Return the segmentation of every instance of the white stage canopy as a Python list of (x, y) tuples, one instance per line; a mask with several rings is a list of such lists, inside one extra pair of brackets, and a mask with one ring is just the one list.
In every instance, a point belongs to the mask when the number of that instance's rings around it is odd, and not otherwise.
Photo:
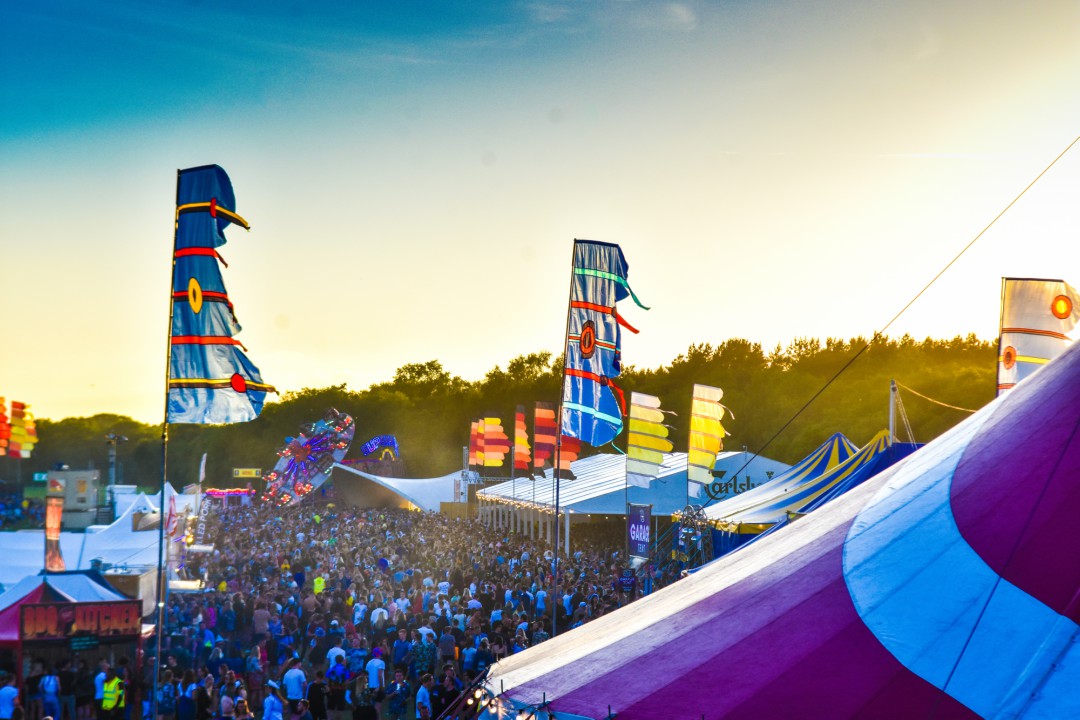
[[(627, 502), (653, 505), (653, 516), (668, 516), (690, 504), (705, 504), (710, 501), (709, 492), (719, 493), (718, 498), (727, 497), (747, 488), (763, 483), (787, 469), (788, 465), (763, 457), (756, 457), (746, 452), (727, 452), (719, 454), (714, 473), (718, 477), (710, 489), (687, 480), (687, 455), (683, 453), (666, 454), (658, 478), (647, 488), (625, 485), (625, 456), (620, 454), (599, 454), (577, 460), (571, 466), (576, 479), (563, 479), (560, 484), (559, 508), (573, 514), (594, 514), (625, 515)], [(551, 512), (555, 503), (555, 486), (552, 469), (547, 469), (543, 478), (522, 477), (485, 488), (478, 493), (478, 498), (484, 501), (504, 503)]]

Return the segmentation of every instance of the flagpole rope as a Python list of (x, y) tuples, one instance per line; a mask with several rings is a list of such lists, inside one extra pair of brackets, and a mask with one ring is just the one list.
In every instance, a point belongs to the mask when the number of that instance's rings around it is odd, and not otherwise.
[(934, 399), (916, 391), (909, 387), (901, 383), (897, 382), (897, 386), (925, 400), (943, 407), (969, 413), (975, 413), (977, 410), (956, 406)]
[[(873, 334), (872, 338), (812, 395), (750, 458), (736, 473), (741, 472), (779, 437), (811, 406), (863, 353), (870, 348), (874, 341), (883, 336), (886, 330), (892, 325), (946, 272), (1007, 212), (1067, 153), (1080, 141), (1078, 136), (1056, 157), (1002, 210), (966, 245), (898, 312), (878, 331)], [(706, 506), (715, 501), (710, 499)]]

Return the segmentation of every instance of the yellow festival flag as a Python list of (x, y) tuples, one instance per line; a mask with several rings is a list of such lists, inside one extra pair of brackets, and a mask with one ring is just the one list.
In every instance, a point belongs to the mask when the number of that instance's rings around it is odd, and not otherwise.
[(722, 438), (728, 434), (721, 423), (726, 409), (720, 402), (724, 392), (719, 388), (703, 385), (694, 385), (691, 413), (688, 455), (688, 477), (690, 481), (707, 484), (713, 481), (712, 471), (714, 467), (717, 455), (723, 447)]
[(673, 451), (673, 444), (668, 438), (668, 427), (663, 423), (664, 411), (660, 410), (660, 401), (657, 397), (632, 391), (629, 416), (626, 476), (628, 484), (646, 488), (659, 475), (659, 465), (663, 462), (663, 454)]

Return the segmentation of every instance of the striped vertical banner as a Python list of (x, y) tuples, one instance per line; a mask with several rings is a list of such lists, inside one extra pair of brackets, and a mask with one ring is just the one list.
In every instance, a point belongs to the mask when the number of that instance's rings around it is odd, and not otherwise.
[(628, 484), (641, 487), (648, 487), (651, 481), (658, 477), (664, 454), (673, 451), (673, 444), (668, 438), (668, 427), (663, 423), (664, 413), (660, 408), (660, 401), (658, 397), (632, 391), (629, 413), (629, 428), (626, 471), (626, 480)]
[(688, 453), (688, 477), (690, 481), (706, 484), (711, 482), (713, 478), (712, 473), (718, 452), (723, 448), (722, 439), (728, 434), (721, 423), (726, 408), (718, 402), (723, 398), (723, 392), (720, 388), (695, 384), (693, 388)]

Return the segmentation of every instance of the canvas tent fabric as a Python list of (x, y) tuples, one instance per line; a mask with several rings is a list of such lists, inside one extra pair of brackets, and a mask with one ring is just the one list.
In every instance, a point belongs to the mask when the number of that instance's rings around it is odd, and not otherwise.
[[(68, 570), (88, 570), (95, 559), (114, 565), (125, 565), (131, 567), (156, 566), (158, 561), (159, 534), (156, 528), (139, 531), (134, 530), (132, 515), (138, 512), (153, 512), (157, 509), (141, 494), (114, 522), (93, 532), (80, 533), (61, 532), (60, 547)], [(0, 533), (0, 557), (6, 558), (0, 565), (0, 586), (9, 587), (28, 577), (36, 576), (42, 570), (44, 559), (44, 530)]]
[(885, 452), (889, 446), (888, 431), (882, 431), (845, 461), (815, 477), (807, 478), (795, 485), (787, 487), (735, 513), (712, 518), (716, 525), (728, 532), (755, 534), (782, 520), (791, 512), (798, 512), (822, 495), (857, 473)]
[(808, 478), (734, 514), (714, 519), (713, 540), (714, 557), (718, 557), (748, 543), (760, 535), (787, 523), (790, 518), (808, 513), (872, 477), (913, 452), (919, 446), (907, 443), (895, 444), (889, 442), (888, 431), (882, 431), (863, 447), (845, 461), (815, 477)]
[[(664, 454), (658, 477), (645, 488), (626, 484), (626, 455), (608, 453), (594, 455), (575, 461), (572, 466), (575, 479), (562, 479), (560, 483), (560, 510), (576, 514), (626, 515), (626, 502), (638, 504), (652, 504), (652, 516), (668, 516), (685, 508), (688, 502), (700, 502), (704, 487), (697, 483), (687, 483), (687, 453)], [(488, 487), (477, 493), (478, 498), (485, 501), (515, 504), (550, 512), (554, 509), (555, 483), (552, 470), (548, 469), (542, 478), (519, 478)], [(762, 477), (785, 470), (788, 466), (764, 457), (749, 458), (747, 453), (721, 453), (716, 466), (734, 474), (746, 466), (742, 476)]]
[(440, 510), (440, 503), (456, 501), (455, 489), (460, 482), (461, 470), (440, 477), (419, 479), (385, 477), (372, 474), (341, 464), (334, 464), (335, 470), (344, 471), (345, 475), (338, 474), (334, 480), (336, 489), (349, 495), (351, 490), (357, 490), (349, 487), (359, 477), (372, 482), (424, 511), (436, 512)]
[(494, 667), (484, 683), (494, 708), (485, 717), (548, 703), (541, 717), (607, 718), (612, 711), (621, 720), (693, 718), (803, 717), (961, 720), (976, 717), (1049, 718), (1080, 717), (1080, 556), (1076, 552), (1080, 513), (1080, 349), (1076, 345), (1031, 378), (917, 452), (785, 529), (629, 606), (503, 660)]
[(101, 575), (94, 571), (68, 571), (68, 572), (44, 574), (26, 577), (0, 596), (0, 646), (12, 646), (19, 641), (19, 608), (25, 604), (52, 602), (105, 602), (130, 599), (109, 585)]
[(764, 483), (735, 497), (720, 501), (705, 508), (706, 517), (715, 520), (734, 515), (784, 494), (804, 483), (814, 479), (845, 462), (859, 449), (840, 433), (835, 433), (807, 456), (783, 473)]

